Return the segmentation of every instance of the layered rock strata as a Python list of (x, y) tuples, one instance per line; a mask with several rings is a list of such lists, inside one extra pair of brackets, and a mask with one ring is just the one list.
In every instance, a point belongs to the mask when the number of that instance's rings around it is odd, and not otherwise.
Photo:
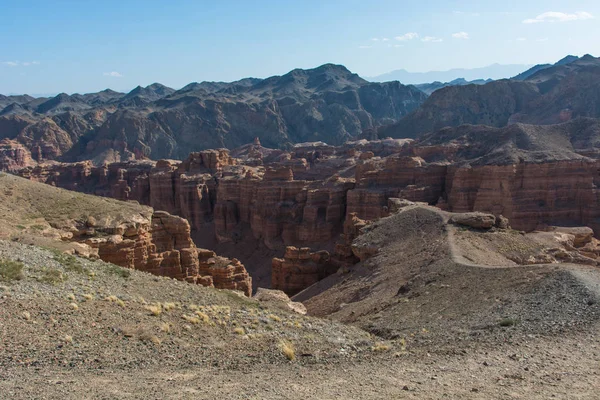
[(330, 275), (338, 269), (330, 263), (330, 254), (326, 251), (311, 252), (311, 248), (299, 248), (288, 245), (283, 258), (274, 258), (272, 262), (272, 288), (281, 290), (290, 296), (295, 294)]
[(110, 227), (100, 226), (94, 221), (87, 221), (86, 226), (79, 229), (71, 239), (82, 242), (97, 250), (100, 259), (124, 267), (144, 271), (157, 275), (164, 276), (212, 287), (242, 291), (245, 295), (250, 296), (252, 288), (251, 279), (244, 267), (238, 260), (220, 257), (210, 250), (196, 248), (190, 236), (191, 231), (189, 223), (184, 219), (162, 211), (155, 211), (150, 218), (142, 218), (138, 221)]
[(600, 161), (572, 153), (559, 157), (554, 153), (526, 152), (522, 161), (509, 152), (510, 157), (499, 164), (482, 165), (480, 161), (468, 163), (463, 159), (484, 154), (499, 154), (500, 150), (471, 144), (415, 142), (389, 139), (375, 142), (361, 141), (352, 146), (335, 147), (320, 143), (294, 146), (289, 153), (265, 150), (257, 141), (238, 153), (243, 158), (235, 159), (225, 149), (193, 153), (184, 161), (161, 160), (157, 162), (118, 163), (95, 167), (89, 162), (70, 164), (51, 164), (21, 169), (17, 173), (28, 178), (61, 187), (124, 200), (134, 200), (185, 218), (196, 232), (208, 232), (221, 242), (239, 242), (249, 232), (271, 249), (283, 252), (286, 246), (308, 247), (332, 251), (350, 215), (365, 220), (373, 220), (388, 215), (395, 199), (426, 203), (453, 212), (481, 211), (509, 218), (514, 229), (530, 231), (541, 225), (586, 225), (600, 233), (600, 198), (598, 192)]

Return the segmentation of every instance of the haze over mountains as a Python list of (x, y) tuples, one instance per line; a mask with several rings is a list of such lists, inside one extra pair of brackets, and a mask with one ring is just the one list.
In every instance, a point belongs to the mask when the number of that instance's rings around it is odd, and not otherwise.
[(497, 64), (493, 64), (489, 66), (471, 69), (459, 68), (442, 71), (416, 72), (410, 72), (404, 69), (395, 70), (384, 74), (368, 78), (370, 81), (379, 82), (397, 80), (405, 84), (420, 84), (429, 83), (437, 81), (442, 82), (449, 82), (458, 79), (464, 79), (468, 81), (492, 79), (502, 79), (514, 76), (532, 67), (532, 65), (522, 64), (511, 64), (507, 65)]

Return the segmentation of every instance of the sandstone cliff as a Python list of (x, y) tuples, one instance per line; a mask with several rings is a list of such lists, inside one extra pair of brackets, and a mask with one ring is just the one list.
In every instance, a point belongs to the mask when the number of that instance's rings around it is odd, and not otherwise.
[(197, 248), (191, 238), (190, 224), (183, 218), (131, 202), (123, 202), (75, 193), (6, 175), (0, 175), (2, 185), (0, 215), (1, 222), (0, 237), (42, 245), (102, 259), (120, 266), (208, 286), (241, 291), (249, 297), (252, 291), (251, 279), (244, 266), (237, 260), (218, 256), (212, 251)]

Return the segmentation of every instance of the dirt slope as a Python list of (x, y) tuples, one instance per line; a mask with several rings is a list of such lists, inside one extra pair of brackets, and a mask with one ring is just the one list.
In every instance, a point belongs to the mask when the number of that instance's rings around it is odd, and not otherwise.
[[(379, 248), (377, 254), (347, 271), (330, 277), (299, 294), (293, 299), (304, 302), (311, 315), (327, 316), (333, 319), (357, 325), (384, 337), (418, 341), (436, 338), (444, 342), (479, 339), (492, 340), (503, 340), (516, 334), (551, 334), (593, 325), (600, 319), (600, 271), (595, 267), (564, 264), (517, 266), (495, 252), (493, 246), (479, 249), (483, 256), (494, 257), (507, 263), (493, 268), (456, 262), (448, 234), (447, 214), (431, 207), (414, 207), (380, 220), (372, 225), (367, 233), (358, 237), (354, 244), (359, 248)], [(421, 332), (427, 332), (426, 338), (422, 338)], [(582, 274), (586, 274), (587, 280), (581, 279)]]

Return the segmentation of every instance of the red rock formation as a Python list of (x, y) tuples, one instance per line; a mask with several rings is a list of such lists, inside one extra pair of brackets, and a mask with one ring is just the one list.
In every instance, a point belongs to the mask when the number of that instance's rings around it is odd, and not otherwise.
[[(283, 252), (285, 246), (309, 246), (314, 249), (332, 249), (349, 219), (373, 220), (388, 215), (391, 207), (399, 206), (389, 200), (395, 198), (430, 204), (453, 212), (481, 211), (508, 217), (513, 227), (522, 230), (532, 230), (541, 224), (554, 225), (588, 225), (600, 234), (600, 198), (596, 189), (600, 183), (599, 162), (589, 159), (538, 163), (522, 162), (506, 165), (469, 166), (458, 159), (462, 145), (454, 143), (431, 146), (417, 146), (409, 141), (391, 140), (360, 142), (356, 149), (315, 144), (296, 146), (291, 153), (278, 152), (275, 161), (267, 161), (269, 155), (262, 158), (266, 166), (233, 159), (223, 150), (194, 153), (184, 162), (173, 161), (117, 163), (96, 167), (89, 163), (43, 165), (19, 170), (20, 175), (65, 188), (126, 200), (136, 200), (187, 219), (194, 230), (212, 235), (222, 242), (238, 242), (249, 232), (271, 249)], [(271, 154), (259, 145), (251, 144), (243, 152), (245, 158), (253, 150)], [(349, 257), (348, 244), (341, 238), (346, 251), (341, 253)], [(467, 142), (467, 151), (475, 151)]]
[[(155, 211), (152, 217), (116, 227), (88, 226), (80, 231), (81, 235), (73, 240), (80, 240), (98, 250), (98, 255), (101, 259), (124, 267), (145, 271), (156, 275), (167, 276), (177, 279), (222, 289), (240, 290), (250, 297), (252, 288), (251, 279), (244, 267), (238, 260), (219, 257), (212, 251), (196, 248), (190, 236), (191, 232), (189, 223), (183, 218), (171, 215), (163, 211)], [(107, 234), (107, 237), (89, 237), (90, 235)]]
[(31, 156), (31, 154), (27, 148), (15, 141), (5, 139), (0, 141), (0, 171), (10, 172), (14, 172), (26, 167), (31, 166), (35, 164)]
[(335, 272), (338, 269), (330, 263), (330, 255), (327, 251), (322, 251), (311, 253), (310, 248), (297, 248), (289, 245), (286, 249), (284, 258), (274, 258), (272, 261), (272, 288), (280, 290), (291, 296), (299, 292)]
[(250, 297), (252, 293), (252, 284), (251, 279), (242, 263), (236, 259), (230, 259), (218, 256), (210, 250), (200, 249), (198, 252), (200, 262), (198, 271), (200, 276), (210, 276), (215, 287), (223, 289), (238, 290)]
[(599, 173), (600, 161), (579, 160), (575, 161), (561, 161), (550, 163), (525, 163), (501, 166), (461, 167), (449, 167), (446, 182), (447, 209), (456, 212), (479, 211), (488, 212), (497, 216), (501, 214), (509, 219), (513, 228), (528, 231), (535, 229), (539, 224), (560, 225), (582, 225), (589, 226), (598, 234), (600, 230), (598, 219), (600, 215), (600, 193), (597, 189), (600, 179)]

